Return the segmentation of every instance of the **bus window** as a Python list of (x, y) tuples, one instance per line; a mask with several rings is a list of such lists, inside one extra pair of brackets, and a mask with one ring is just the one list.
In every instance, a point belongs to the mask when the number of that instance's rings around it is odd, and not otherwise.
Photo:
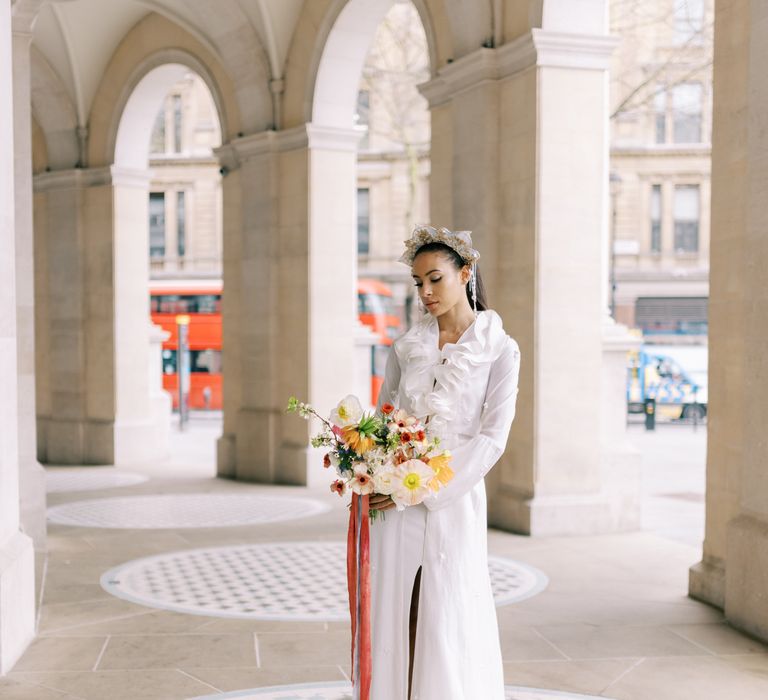
[(162, 373), (168, 375), (177, 373), (177, 351), (170, 349), (163, 349), (162, 354)]
[(182, 314), (197, 313), (208, 314), (221, 313), (221, 294), (199, 294), (191, 295), (169, 294), (157, 294), (151, 296), (150, 309), (151, 313), (176, 314)]
[(201, 350), (191, 351), (191, 372), (217, 374), (222, 373), (222, 352), (217, 350), (207, 349)]

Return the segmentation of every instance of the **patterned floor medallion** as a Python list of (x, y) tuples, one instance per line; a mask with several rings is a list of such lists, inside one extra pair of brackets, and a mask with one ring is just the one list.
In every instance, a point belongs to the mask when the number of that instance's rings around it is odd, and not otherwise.
[(147, 476), (141, 474), (128, 472), (119, 472), (110, 467), (105, 468), (93, 467), (84, 468), (80, 467), (73, 468), (51, 467), (46, 470), (46, 487), (48, 493), (54, 493), (98, 490), (129, 486), (142, 483), (148, 480)]
[[(327, 682), (257, 688), (229, 693), (201, 696), (189, 700), (335, 700), (352, 700), (351, 685), (346, 682)], [(609, 700), (603, 696), (584, 695), (570, 692), (515, 686), (506, 686), (506, 700)]]
[[(118, 597), (151, 607), (192, 614), (251, 619), (342, 621), (349, 620), (345, 562), (345, 543), (312, 541), (239, 545), (177, 551), (129, 561), (104, 573), (101, 578), (101, 587)], [(547, 586), (548, 579), (541, 571), (517, 561), (493, 556), (488, 559), (496, 606), (509, 604), (537, 594)]]
[(48, 519), (53, 523), (83, 527), (133, 529), (188, 528), (209, 528), (271, 523), (302, 518), (330, 511), (330, 506), (317, 499), (294, 497), (271, 497), (253, 494), (169, 494), (106, 498), (71, 502), (48, 508)]

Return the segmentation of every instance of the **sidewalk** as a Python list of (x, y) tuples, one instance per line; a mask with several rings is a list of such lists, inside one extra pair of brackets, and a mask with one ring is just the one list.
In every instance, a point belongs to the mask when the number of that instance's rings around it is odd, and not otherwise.
[[(349, 665), (349, 628), (345, 620), (333, 619), (347, 592), (324, 576), (325, 559), (312, 557), (342, 545), (348, 520), (343, 501), (323, 489), (238, 483), (214, 478), (214, 440), (221, 430), (216, 421), (195, 421), (189, 433), (174, 436), (174, 457), (168, 463), (112, 471), (149, 476), (146, 481), (116, 488), (49, 494), (49, 508), (84, 500), (90, 502), (69, 512), (56, 511), (56, 518), (113, 518), (115, 523), (142, 525), (131, 529), (49, 523), (49, 555), (43, 585), (38, 637), (10, 674), (0, 680), (2, 700), (181, 700), (285, 684), (328, 684), (325, 689), (242, 696), (257, 698), (342, 698)], [(688, 567), (699, 560), (703, 505), (695, 494), (706, 431), (677, 430), (632, 433), (645, 455), (646, 532), (596, 537), (531, 538), (489, 530), (489, 552), (500, 561), (520, 562), (520, 582), (531, 566), (547, 578), (544, 589), (497, 608), (508, 685), (547, 689), (567, 695), (510, 689), (510, 698), (567, 698), (577, 693), (623, 700), (759, 700), (768, 697), (768, 647), (731, 629), (719, 611), (687, 597)], [(259, 498), (274, 521), (219, 527), (188, 527), (195, 498), (203, 493), (207, 504), (226, 503), (213, 517), (247, 520), (257, 515), (247, 499)], [(253, 589), (252, 596), (263, 610), (279, 610), (269, 619), (226, 617), (255, 604), (244, 592), (254, 581), (236, 575), (243, 556), (263, 567), (274, 587), (274, 601)], [(319, 612), (301, 594), (301, 586), (318, 585), (328, 594)], [(139, 594), (175, 600), (176, 609), (159, 609), (132, 601)], [(289, 511), (294, 498), (318, 500), (326, 510), (310, 514), (306, 500), (300, 513)], [(120, 598), (101, 587), (101, 576), (118, 566), (110, 581), (123, 591)], [(204, 604), (219, 608), (218, 616), (178, 611)], [(151, 518), (188, 525), (158, 529), (144, 527)], [(154, 561), (142, 573), (135, 559), (177, 552)], [(100, 498), (151, 497), (142, 501), (98, 503)], [(184, 554), (207, 557), (208, 567)], [(191, 499), (156, 500), (176, 493)], [(685, 523), (675, 522), (685, 512)]]

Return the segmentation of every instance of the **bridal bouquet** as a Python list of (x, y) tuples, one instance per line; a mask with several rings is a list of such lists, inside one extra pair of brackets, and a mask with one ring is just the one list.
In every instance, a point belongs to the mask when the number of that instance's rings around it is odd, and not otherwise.
[[(453, 478), (453, 471), (449, 466), (451, 456), (449, 450), (439, 450), (439, 438), (430, 436), (426, 427), (416, 418), (388, 403), (383, 404), (380, 412), (364, 413), (358, 397), (350, 394), (340, 401), (327, 420), (319, 415), (311, 405), (300, 402), (295, 396), (290, 397), (286, 412), (297, 412), (308, 421), (313, 414), (323, 422), (323, 430), (311, 438), (312, 447), (328, 447), (323, 462), (326, 468), (334, 467), (337, 477), (330, 486), (331, 491), (343, 496), (348, 488), (352, 493), (363, 496), (375, 493), (390, 495), (398, 510), (420, 503), (433, 491), (437, 491)], [(376, 518), (379, 511), (373, 508), (368, 512), (372, 521)]]

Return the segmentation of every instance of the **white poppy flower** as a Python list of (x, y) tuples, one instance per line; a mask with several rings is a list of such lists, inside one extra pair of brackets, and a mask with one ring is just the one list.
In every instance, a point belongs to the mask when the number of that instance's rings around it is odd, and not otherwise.
[(350, 394), (343, 398), (330, 414), (329, 421), (340, 428), (356, 424), (361, 420), (363, 410), (359, 400), (355, 395)]
[(420, 504), (430, 492), (429, 483), (435, 476), (434, 470), (427, 464), (419, 459), (410, 459), (395, 467), (392, 479), (393, 483), (392, 499), (396, 504), (398, 510), (403, 510), (406, 506)]

